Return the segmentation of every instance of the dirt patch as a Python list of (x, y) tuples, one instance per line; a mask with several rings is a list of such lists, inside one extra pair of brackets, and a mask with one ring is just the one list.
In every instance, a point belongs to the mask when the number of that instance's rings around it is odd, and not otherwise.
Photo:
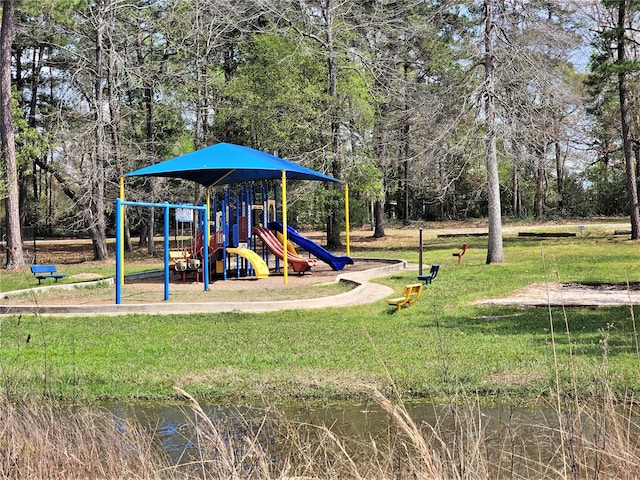
[(624, 283), (566, 283), (554, 282), (552, 283), (538, 283), (527, 286), (512, 292), (504, 297), (499, 298), (481, 299), (471, 303), (475, 305), (526, 306), (605, 306), (640, 305), (640, 282)]

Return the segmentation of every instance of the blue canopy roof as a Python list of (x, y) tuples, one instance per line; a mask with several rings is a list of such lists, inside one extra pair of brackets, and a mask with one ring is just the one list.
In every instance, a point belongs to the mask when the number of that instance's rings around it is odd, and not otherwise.
[(222, 184), (238, 183), (257, 180), (278, 179), (282, 177), (282, 171), (286, 171), (286, 179), (295, 179), (340, 182), (340, 180), (267, 153), (247, 147), (225, 143), (220, 143), (215, 145), (128, 173), (125, 176), (149, 176), (179, 178), (194, 181), (206, 187)]

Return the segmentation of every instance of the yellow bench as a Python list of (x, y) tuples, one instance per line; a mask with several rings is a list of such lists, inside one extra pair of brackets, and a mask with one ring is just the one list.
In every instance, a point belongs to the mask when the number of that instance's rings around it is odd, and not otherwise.
[(413, 305), (420, 297), (423, 285), (421, 283), (417, 284), (406, 285), (403, 292), (403, 296), (387, 300), (388, 304), (393, 305), (397, 307), (397, 311), (400, 311), (403, 305)]

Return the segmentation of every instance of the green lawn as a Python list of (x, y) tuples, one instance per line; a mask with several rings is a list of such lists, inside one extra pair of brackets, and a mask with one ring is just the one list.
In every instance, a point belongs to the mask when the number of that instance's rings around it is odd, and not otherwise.
[[(501, 394), (525, 399), (550, 394), (559, 380), (563, 389), (596, 395), (603, 379), (620, 394), (640, 393), (640, 368), (635, 321), (640, 307), (592, 308), (541, 308), (471, 307), (467, 302), (478, 298), (502, 295), (522, 286), (542, 281), (640, 282), (640, 244), (607, 237), (540, 239), (505, 238), (505, 264), (485, 265), (486, 238), (465, 238), (470, 247), (460, 266), (451, 255), (462, 242), (458, 239), (431, 239), (425, 243), (424, 263), (441, 263), (440, 273), (434, 284), (425, 288), (419, 303), (398, 313), (383, 300), (371, 305), (315, 311), (288, 311), (265, 314), (227, 314), (61, 318), (23, 316), (0, 318), (0, 383), (10, 393), (42, 392), (67, 399), (130, 398), (166, 398), (172, 395), (175, 384), (194, 394), (216, 398), (284, 398), (291, 396), (306, 398), (358, 396), (370, 384), (386, 392), (395, 387), (406, 395)], [(378, 250), (356, 248), (354, 256), (386, 256), (417, 262), (417, 248), (402, 244)], [(405, 284), (416, 282), (415, 272), (403, 272), (378, 280), (400, 292)]]

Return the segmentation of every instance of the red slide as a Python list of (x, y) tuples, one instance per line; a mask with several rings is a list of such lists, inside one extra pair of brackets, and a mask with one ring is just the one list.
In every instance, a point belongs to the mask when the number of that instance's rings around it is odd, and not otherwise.
[[(284, 250), (283, 246), (269, 229), (264, 227), (253, 227), (253, 233), (258, 236), (271, 253), (275, 254), (279, 259), (283, 260), (284, 256)], [(311, 269), (311, 267), (317, 265), (317, 259), (307, 258), (296, 256), (288, 252), (287, 259), (287, 263), (293, 267), (294, 272), (299, 273), (305, 272)]]

